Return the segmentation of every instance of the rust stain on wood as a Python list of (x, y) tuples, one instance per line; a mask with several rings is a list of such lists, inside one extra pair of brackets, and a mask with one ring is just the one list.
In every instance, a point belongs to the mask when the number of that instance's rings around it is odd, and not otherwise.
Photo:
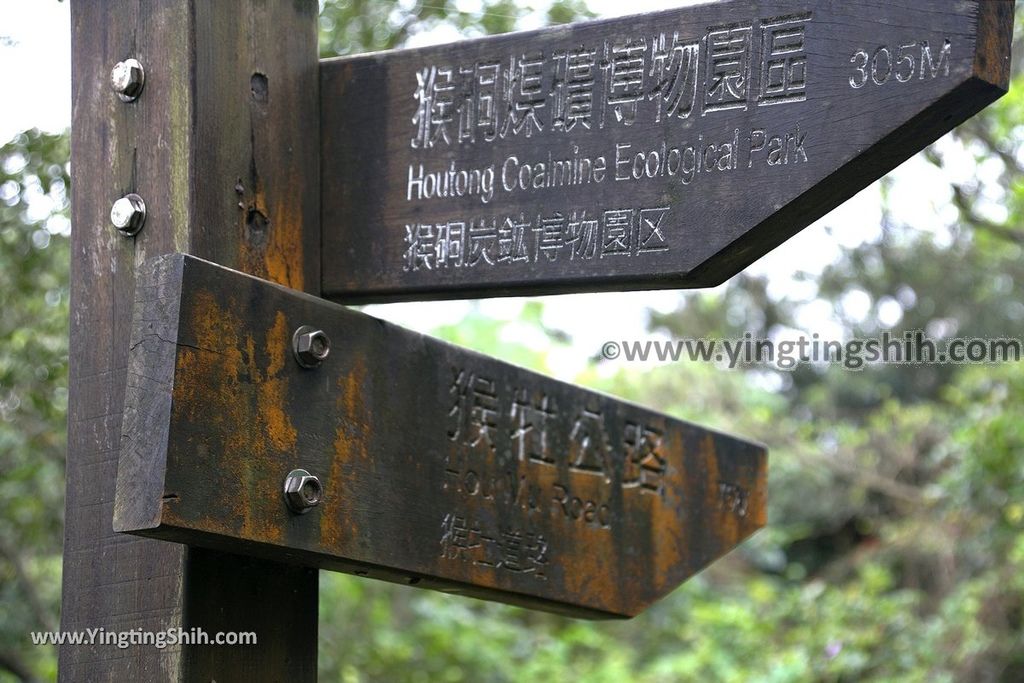
[[(333, 452), (329, 477), (335, 495), (343, 499), (345, 507), (352, 512), (347, 515), (325, 516), (320, 525), (320, 546), (326, 548), (348, 548), (358, 536), (358, 501), (348, 500), (347, 473), (354, 467), (372, 467), (372, 459), (364, 435), (372, 431), (372, 416), (366, 413), (365, 405), (362, 401), (362, 393), (366, 380), (366, 369), (362, 359), (355, 359), (349, 372), (339, 375), (336, 382), (337, 397), (334, 408), (338, 415), (346, 415), (347, 419), (340, 421), (334, 431)], [(339, 348), (335, 353), (343, 353), (344, 349)]]
[[(192, 340), (179, 347), (180, 376), (175, 385), (174, 407), (186, 424), (210, 420), (216, 428), (216, 438), (194, 442), (190, 456), (204, 458), (213, 450), (224, 453), (225, 459), (209, 459), (204, 463), (209, 489), (239, 494), (218, 497), (220, 505), (204, 518), (203, 528), (223, 531), (234, 527), (280, 541), (284, 536), (279, 526), (269, 524), (245, 502), (251, 495), (267, 490), (282, 454), (294, 451), (297, 433), (284, 409), (287, 398), (287, 380), (280, 376), (284, 369), (291, 336), (283, 316), (277, 316), (261, 341), (238, 315), (240, 301), (229, 293), (220, 298), (209, 292), (202, 292), (193, 300), (188, 319)], [(257, 386), (254, 401), (239, 400), (242, 387)]]
[(286, 411), (287, 401), (287, 375), (285, 374), (286, 362), (290, 360), (289, 350), (293, 331), (289, 329), (283, 312), (278, 312), (275, 317), (273, 326), (269, 329), (264, 344), (264, 352), (268, 358), (267, 372), (259, 387), (259, 418), (266, 427), (272, 446), (279, 452), (294, 451), (296, 444), (296, 431)]
[[(304, 277), (304, 262), (306, 258), (301, 237), (303, 233), (302, 215), (290, 206), (279, 204), (272, 213), (271, 218), (272, 227), (268, 248), (264, 256), (265, 271), (268, 279), (288, 286), (294, 289), (303, 290), (308, 284)], [(296, 191), (297, 178), (288, 178), (287, 191)]]

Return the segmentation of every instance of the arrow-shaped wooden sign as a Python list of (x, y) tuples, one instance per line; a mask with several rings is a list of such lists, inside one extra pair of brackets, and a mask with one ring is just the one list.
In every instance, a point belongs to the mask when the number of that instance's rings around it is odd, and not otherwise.
[(386, 300), (706, 286), (722, 282), (999, 97), (1008, 85), (1014, 2), (994, 0), (722, 0), (658, 13), (461, 42), (456, 44), (330, 60), (321, 63), (321, 106), (324, 293), (338, 300)]
[[(760, 446), (702, 428), (614, 398), (572, 386), (383, 322), (340, 306), (191, 257), (173, 254), (147, 262), (139, 273), (113, 525), (119, 531), (348, 572), (585, 617), (632, 617), (765, 524), (766, 451)], [(297, 515), (283, 489), (288, 473), (298, 468), (319, 479), (318, 504)], [(294, 332), (304, 327), (322, 336), (298, 340)]]

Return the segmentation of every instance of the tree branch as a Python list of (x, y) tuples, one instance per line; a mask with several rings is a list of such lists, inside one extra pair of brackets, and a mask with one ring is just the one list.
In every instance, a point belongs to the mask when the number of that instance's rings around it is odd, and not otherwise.
[(1024, 175), (1024, 169), (1013, 154), (1005, 150), (999, 146), (982, 118), (975, 118), (962, 125), (962, 129), (974, 137), (978, 140), (1003, 162), (1009, 172), (1016, 175)]
[(876, 472), (853, 465), (834, 457), (824, 457), (819, 454), (812, 455), (802, 452), (801, 448), (806, 446), (791, 441), (790, 446), (795, 458), (805, 467), (825, 467), (834, 474), (853, 484), (886, 496), (891, 499), (918, 507), (923, 506), (931, 502), (917, 487), (900, 482)]
[(952, 184), (953, 203), (967, 222), (977, 229), (984, 230), (1002, 239), (1024, 246), (1024, 232), (1011, 229), (981, 217), (974, 210), (968, 195), (961, 185)]

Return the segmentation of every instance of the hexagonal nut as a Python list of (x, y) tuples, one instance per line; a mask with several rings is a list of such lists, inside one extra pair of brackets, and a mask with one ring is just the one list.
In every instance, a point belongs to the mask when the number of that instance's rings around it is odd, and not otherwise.
[(146, 207), (143, 200), (139, 195), (132, 193), (120, 198), (113, 203), (110, 213), (110, 221), (118, 231), (127, 236), (132, 236), (138, 233), (143, 227), (146, 217)]
[(296, 360), (304, 368), (317, 368), (330, 354), (330, 340), (323, 331), (309, 326), (301, 326), (295, 333), (293, 337), (293, 349)]
[(110, 80), (112, 88), (122, 101), (129, 102), (138, 98), (144, 86), (145, 76), (143, 67), (138, 60), (129, 58), (116, 64), (111, 71)]
[(297, 469), (290, 472), (286, 478), (284, 485), (284, 494), (287, 505), (292, 512), (299, 514), (305, 514), (322, 502), (323, 490), (321, 483), (317, 477), (302, 469)]

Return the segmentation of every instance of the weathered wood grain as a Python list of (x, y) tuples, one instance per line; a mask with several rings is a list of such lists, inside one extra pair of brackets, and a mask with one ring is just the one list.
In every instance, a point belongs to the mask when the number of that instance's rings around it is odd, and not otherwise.
[[(123, 426), (138, 418), (130, 410), (124, 419), (125, 394), (139, 390), (137, 376), (128, 388), (129, 335), (137, 266), (150, 256), (177, 251), (189, 252), (315, 293), (319, 282), (317, 4), (311, 0), (243, 0), (231, 3), (125, 0), (72, 2), (73, 59), (71, 332), (69, 438), (62, 608), (62, 630), (157, 631), (174, 628), (257, 632), (258, 647), (172, 647), (89, 645), (61, 647), (59, 676), (62, 681), (244, 681), (314, 680), (316, 675), (317, 581), (316, 571), (116, 534), (111, 528), (118, 448)], [(142, 195), (150, 211), (145, 227), (133, 240), (120, 237), (108, 222), (111, 203), (129, 191)], [(146, 70), (146, 87), (137, 102), (123, 103), (109, 88), (112, 65), (128, 57), (138, 58)]]
[(834, 0), (723, 0), (656, 13), (461, 42), (457, 44), (328, 60), (321, 65), (324, 295), (342, 302), (708, 286), (722, 282), (999, 97), (1007, 88), (1014, 3), (1006, 1)]
[[(124, 427), (114, 525), (122, 531), (593, 618), (632, 617), (765, 524), (766, 454), (762, 447), (518, 368), (311, 297), (185, 255), (162, 256), (141, 271), (130, 360), (133, 410)], [(286, 474), (299, 467), (322, 479), (324, 502), (306, 515), (290, 514), (281, 491)], [(291, 355), (292, 333), (303, 324), (320, 328), (331, 338), (331, 354), (319, 369), (302, 369)]]

